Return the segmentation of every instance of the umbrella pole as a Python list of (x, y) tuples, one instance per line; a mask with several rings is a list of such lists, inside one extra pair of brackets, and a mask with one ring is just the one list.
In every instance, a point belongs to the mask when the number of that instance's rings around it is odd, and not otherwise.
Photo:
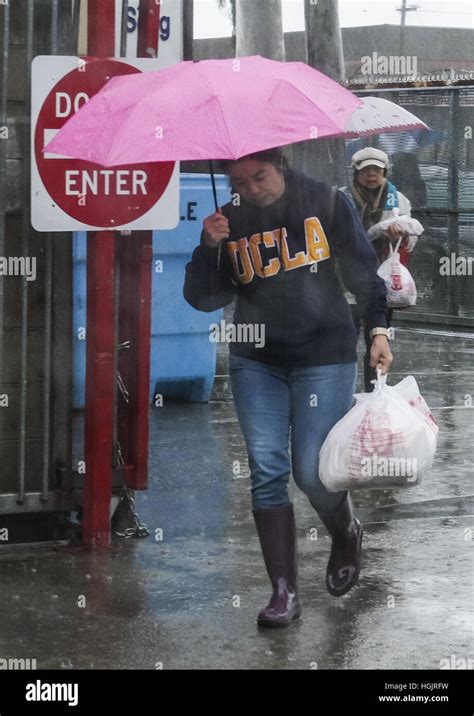
[(217, 213), (219, 207), (218, 206), (217, 195), (215, 179), (212, 160), (209, 160), (209, 164), (211, 179), (213, 193), (215, 208), (215, 209)]
[[(216, 186), (212, 160), (209, 160), (209, 164), (211, 179), (213, 195), (216, 213), (219, 209), (218, 204)], [(218, 246), (217, 263), (217, 269), (220, 270), (221, 266), (221, 252), (222, 242), (220, 242)]]

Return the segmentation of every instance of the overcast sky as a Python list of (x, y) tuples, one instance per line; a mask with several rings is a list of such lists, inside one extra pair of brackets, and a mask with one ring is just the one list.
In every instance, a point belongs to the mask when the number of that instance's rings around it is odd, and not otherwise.
[[(407, 13), (407, 25), (474, 28), (474, 5), (473, 1), (457, 0), (450, 1), (416, 0), (409, 0), (408, 6), (417, 6), (418, 10)], [(401, 0), (378, 0), (370, 2), (357, 0), (339, 0), (339, 10), (341, 26), (346, 27), (380, 24), (400, 24), (400, 13), (395, 10), (401, 6)], [(218, 10), (217, 0), (195, 0), (195, 26), (194, 33), (196, 38), (214, 37), (231, 35), (230, 23), (224, 12)], [(304, 30), (304, 0), (282, 0), (283, 14), (283, 24), (285, 32)]]

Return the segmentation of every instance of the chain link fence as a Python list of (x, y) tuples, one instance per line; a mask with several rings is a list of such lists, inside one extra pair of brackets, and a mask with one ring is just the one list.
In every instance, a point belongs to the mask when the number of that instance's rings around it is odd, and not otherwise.
[(408, 311), (398, 312), (396, 316), (418, 321), (456, 326), (474, 327), (474, 292), (473, 288), (474, 258), (474, 87), (439, 87), (431, 89), (404, 89), (357, 92), (360, 96), (368, 94), (390, 100), (419, 116), (430, 127), (430, 131), (420, 130), (397, 133), (388, 133), (346, 142), (346, 181), (350, 181), (350, 158), (355, 151), (369, 145), (382, 149), (389, 155), (391, 162), (389, 177), (399, 190), (412, 202), (412, 215), (422, 223), (425, 230), (414, 251), (410, 268), (417, 284), (418, 296), (417, 305)]

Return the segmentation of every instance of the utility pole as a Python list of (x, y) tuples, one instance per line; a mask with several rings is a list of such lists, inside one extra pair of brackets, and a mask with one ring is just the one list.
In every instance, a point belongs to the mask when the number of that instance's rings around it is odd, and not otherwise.
[(183, 60), (188, 61), (193, 60), (193, 38), (194, 16), (194, 0), (184, 0), (183, 5)]
[(285, 61), (285, 47), (282, 20), (281, 0), (237, 0), (236, 7), (236, 57), (258, 54), (266, 58), (279, 61)]
[(308, 64), (327, 75), (336, 81), (344, 81), (345, 75), (342, 36), (339, 22), (338, 3), (333, 0), (321, 0), (317, 3), (305, 0), (305, 18)]
[(418, 7), (420, 6), (416, 5), (407, 6), (407, 0), (402, 0), (402, 6), (398, 8), (397, 7), (397, 11), (401, 13), (401, 25), (403, 28), (406, 24), (406, 16), (407, 12), (414, 11), (415, 11), (420, 8)]
[(402, 0), (402, 7), (397, 8), (397, 12), (401, 12), (401, 25), (400, 50), (400, 54), (403, 56), (405, 53), (406, 37), (405, 39), (406, 14), (411, 11), (415, 11), (420, 7), (417, 5), (413, 5), (407, 6), (407, 0)]
[[(305, 16), (307, 59), (309, 65), (329, 76), (337, 82), (343, 82), (345, 78), (345, 73), (342, 37), (339, 21), (338, 6), (338, 0), (305, 0)], [(316, 178), (340, 185), (345, 182), (345, 166), (346, 162), (344, 140), (314, 140), (296, 144), (292, 149), (294, 163)]]

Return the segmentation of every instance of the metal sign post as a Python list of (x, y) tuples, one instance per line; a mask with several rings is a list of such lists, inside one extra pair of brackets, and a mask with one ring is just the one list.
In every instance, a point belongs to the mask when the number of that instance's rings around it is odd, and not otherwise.
[[(116, 388), (116, 351), (117, 341), (115, 315), (114, 269), (116, 245), (115, 231), (88, 232), (87, 243), (87, 337), (86, 360), (85, 456), (86, 470), (84, 485), (83, 524), (83, 545), (92, 548), (107, 547), (110, 543), (110, 508), (112, 492), (113, 428)], [(115, 48), (115, 0), (88, 0), (88, 55), (113, 57)]]
[[(110, 513), (114, 470), (120, 472), (121, 484), (130, 489), (145, 489), (147, 484), (152, 256), (152, 229), (172, 229), (179, 222), (179, 166), (173, 162), (151, 163), (104, 168), (89, 162), (43, 152), (43, 147), (81, 105), (97, 93), (112, 76), (169, 67), (182, 59), (182, 0), (174, 0), (163, 14), (158, 0), (133, 0), (126, 5), (120, 0), (83, 0), (82, 9), (87, 11), (87, 48), (85, 57), (37, 56), (33, 62), (32, 113), (32, 224), (39, 232), (87, 230), (87, 319), (85, 431), (84, 454), (85, 472), (83, 498), (83, 544), (88, 547), (107, 547), (110, 542)], [(124, 37), (125, 28), (131, 36)]]
[[(120, 342), (129, 342), (129, 349), (119, 354), (119, 369), (129, 392), (129, 404), (120, 398), (117, 407), (117, 430), (125, 462), (132, 467), (123, 473), (127, 487), (138, 490), (146, 490), (148, 473), (148, 423), (150, 360), (153, 235), (151, 231), (142, 231), (120, 236)], [(151, 0), (140, 0), (138, 15), (137, 57), (157, 57), (160, 25), (160, 5)]]
[[(93, 547), (108, 546), (110, 539), (110, 504), (114, 453), (118, 453), (118, 467), (122, 470), (124, 485), (130, 489), (146, 489), (148, 466), (148, 428), (151, 324), (152, 231), (122, 231), (119, 236), (110, 231), (88, 234), (87, 289), (87, 318), (92, 330), (88, 336), (86, 394), (86, 489), (84, 495), (84, 545)], [(164, 64), (173, 64), (182, 58), (182, 0), (175, 0), (173, 14), (160, 16), (160, 4), (154, 0), (140, 0), (137, 10), (137, 57), (157, 58), (159, 38), (167, 43), (173, 31), (179, 39), (179, 45), (169, 43), (163, 53)], [(98, 3), (89, 1), (89, 55), (99, 55), (97, 37), (101, 37), (100, 54), (110, 53), (114, 40), (121, 37), (113, 10), (116, 0), (102, 0)], [(168, 206), (176, 208), (176, 224), (178, 220), (178, 166), (173, 173), (166, 162), (160, 166), (160, 180), (166, 179), (175, 189), (167, 199)], [(119, 383), (122, 387), (117, 397), (116, 384), (117, 367), (120, 377)], [(117, 353), (118, 344), (128, 348)]]

